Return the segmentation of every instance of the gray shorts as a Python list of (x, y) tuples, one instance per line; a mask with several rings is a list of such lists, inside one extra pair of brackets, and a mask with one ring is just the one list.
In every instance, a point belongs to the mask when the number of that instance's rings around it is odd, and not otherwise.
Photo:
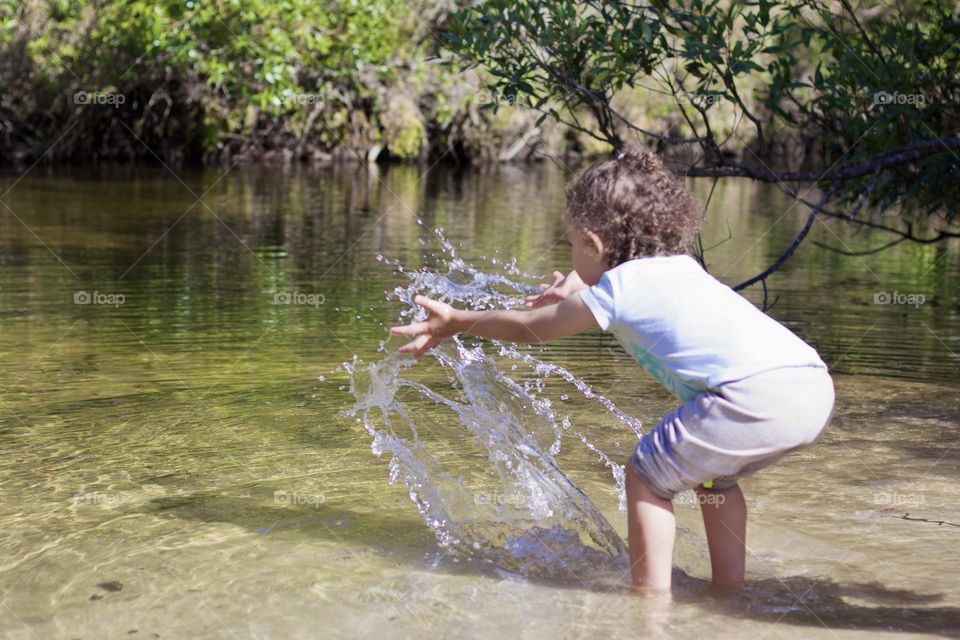
[(734, 487), (738, 479), (749, 475), (790, 453), (813, 444), (831, 421), (834, 401), (834, 386), (826, 368), (815, 366), (791, 366), (764, 371), (702, 392), (673, 411), (648, 433), (643, 435), (629, 462), (653, 493), (665, 499), (672, 499), (676, 493), (707, 483), (708, 488), (723, 490)]

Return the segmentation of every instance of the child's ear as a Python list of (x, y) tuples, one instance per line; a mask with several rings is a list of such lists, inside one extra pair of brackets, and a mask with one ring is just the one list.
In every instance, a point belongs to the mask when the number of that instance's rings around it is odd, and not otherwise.
[(604, 255), (604, 244), (598, 235), (592, 231), (585, 229), (584, 234), (588, 241), (588, 246), (592, 246), (594, 249), (598, 258), (602, 258)]

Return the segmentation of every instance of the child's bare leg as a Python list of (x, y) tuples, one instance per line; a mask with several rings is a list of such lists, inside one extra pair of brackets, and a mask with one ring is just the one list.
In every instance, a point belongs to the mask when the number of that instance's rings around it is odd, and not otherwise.
[(706, 491), (700, 488), (696, 489), (704, 522), (712, 566), (712, 582), (715, 587), (738, 587), (744, 583), (746, 544), (746, 506), (743, 494), (738, 485), (726, 491)]
[(667, 590), (671, 587), (672, 562), (676, 523), (671, 501), (656, 496), (633, 469), (631, 464), (627, 464), (626, 487), (628, 510), (628, 538), (633, 586), (648, 591)]

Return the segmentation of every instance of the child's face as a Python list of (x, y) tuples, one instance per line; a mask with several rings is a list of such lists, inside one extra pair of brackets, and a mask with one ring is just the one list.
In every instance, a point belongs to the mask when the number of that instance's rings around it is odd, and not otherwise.
[(573, 267), (585, 284), (590, 285), (596, 284), (608, 267), (604, 258), (603, 244), (599, 237), (594, 233), (577, 229), (574, 225), (567, 223), (566, 228), (566, 237), (571, 246)]

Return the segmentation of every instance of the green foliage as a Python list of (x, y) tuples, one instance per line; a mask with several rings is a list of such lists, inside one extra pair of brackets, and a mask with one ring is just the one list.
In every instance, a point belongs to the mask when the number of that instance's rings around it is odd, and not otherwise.
[(115, 82), (134, 75), (158, 74), (172, 70), (189, 72), (226, 95), (243, 95), (259, 108), (279, 112), (290, 108), (288, 96), (316, 89), (321, 81), (355, 82), (359, 68), (370, 67), (381, 78), (389, 72), (387, 64), (395, 53), (409, 48), (392, 2), (385, 0), (372, 0), (364, 2), (320, 3), (304, 0), (225, 0), (218, 2), (195, 0), (138, 0), (130, 2), (75, 2), (50, 5), (50, 21), (61, 34), (83, 29), (80, 39), (53, 36), (31, 42), (39, 67), (52, 68), (61, 60), (76, 68), (72, 71), (113, 77)]
[[(960, 128), (960, 15), (954, 3), (940, 1), (882, 2), (855, 9), (845, 0), (828, 4), (815, 0), (739, 2), (715, 0), (653, 1), (646, 5), (610, 0), (486, 0), (457, 12), (444, 44), (462, 63), (489, 70), (493, 109), (503, 97), (521, 96), (520, 103), (619, 147), (628, 131), (667, 146), (696, 144), (701, 153), (693, 164), (704, 169), (744, 169), (729, 157), (768, 158), (768, 146), (789, 135), (823, 167), (821, 185), (835, 184), (840, 200), (855, 203), (862, 197), (882, 208), (898, 206), (908, 212), (941, 213), (954, 222), (960, 211), (960, 182), (949, 177), (960, 173), (960, 147), (931, 150), (938, 139), (954, 139)], [(617, 110), (616, 98), (625, 87), (650, 89), (674, 96), (685, 139), (640, 129)], [(830, 179), (828, 169), (889, 162), (893, 152), (918, 145), (926, 149), (923, 156), (852, 179)], [(716, 112), (719, 105), (734, 109), (751, 126), (724, 139), (719, 137)], [(577, 113), (586, 107), (596, 122), (583, 124)]]
[(416, 107), (407, 96), (396, 96), (386, 105), (387, 107), (381, 118), (384, 123), (384, 140), (393, 155), (400, 158), (409, 159), (416, 158), (424, 146), (426, 131)]
[[(11, 68), (0, 73), (0, 85), (17, 86), (4, 106), (22, 123), (22, 131), (38, 125), (37, 137), (51, 137), (74, 117), (81, 117), (81, 128), (96, 129), (104, 120), (94, 113), (79, 114), (69, 99), (75, 91), (113, 91), (129, 98), (118, 114), (134, 129), (148, 137), (152, 126), (154, 139), (174, 137), (173, 129), (195, 128), (192, 134), (208, 150), (239, 135), (252, 140), (257, 132), (280, 122), (280, 136), (299, 138), (309, 134), (326, 149), (377, 138), (376, 118), (394, 87), (406, 83), (410, 62), (427, 56), (414, 1), (372, 0), (115, 0), (106, 2), (53, 0), (21, 4), (5, 0), (0, 5), (0, 58), (6, 58)], [(42, 110), (57, 113), (52, 122), (27, 122)], [(418, 145), (424, 141), (407, 133), (403, 144)], [(363, 132), (352, 126), (365, 119), (372, 124)], [(407, 147), (401, 155), (417, 154)]]
[[(955, 46), (960, 35), (960, 14), (950, 2), (919, 2), (893, 7), (867, 22), (859, 21), (848, 4), (845, 22), (818, 3), (808, 0), (784, 11), (789, 20), (782, 36), (783, 47), (771, 64), (771, 87), (764, 97), (767, 108), (790, 125), (815, 131), (832, 157), (842, 157), (847, 161), (868, 162), (890, 150), (956, 135), (960, 126), (960, 48)], [(871, 201), (884, 209), (901, 203), (912, 210), (929, 213), (943, 211), (953, 220), (959, 213), (956, 205), (960, 198), (955, 177), (960, 169), (960, 157), (946, 151), (884, 172), (871, 192)], [(852, 198), (874, 183), (871, 175), (849, 184), (848, 192)], [(803, 58), (819, 60), (812, 74), (804, 67)], [(814, 28), (808, 15), (820, 26)]]
[[(502, 102), (512, 104), (518, 102), (545, 111), (540, 121), (549, 114), (559, 121), (558, 107), (547, 103), (556, 99), (570, 114), (583, 107), (592, 108), (596, 96), (607, 96), (626, 85), (632, 85), (638, 74), (649, 74), (662, 60), (662, 52), (657, 43), (659, 28), (649, 15), (622, 3), (584, 3), (565, 0), (547, 3), (490, 0), (467, 8), (456, 14), (449, 32), (444, 35), (445, 43), (471, 67), (482, 64), (494, 79), (490, 86), (493, 99), (489, 104), (495, 112)], [(599, 123), (608, 135), (615, 135), (607, 120)]]

